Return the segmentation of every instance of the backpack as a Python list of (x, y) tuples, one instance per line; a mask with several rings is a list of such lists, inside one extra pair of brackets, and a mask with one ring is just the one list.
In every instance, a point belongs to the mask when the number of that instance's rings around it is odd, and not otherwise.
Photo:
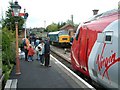
[(26, 39), (24, 39), (22, 43), (24, 47), (25, 45), (26, 47)]
[(27, 40), (23, 39), (21, 45), (21, 47), (20, 47), (23, 52), (24, 50), (24, 46), (26, 46), (26, 41)]

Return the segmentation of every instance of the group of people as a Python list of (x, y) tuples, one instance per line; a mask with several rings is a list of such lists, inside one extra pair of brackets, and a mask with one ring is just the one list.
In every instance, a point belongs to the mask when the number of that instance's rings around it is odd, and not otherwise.
[(50, 64), (49, 66), (50, 62), (50, 46), (49, 39), (47, 36), (45, 40), (42, 40), (42, 38), (37, 38), (36, 40), (36, 44), (32, 44), (33, 42), (30, 43), (30, 42), (28, 38), (27, 36), (27, 38), (23, 38), (22, 42), (22, 46), (21, 50), (25, 52), (25, 61), (33, 61), (33, 57), (36, 52), (37, 58), (37, 59), (41, 65), (43, 65), (47, 67), (50, 67)]

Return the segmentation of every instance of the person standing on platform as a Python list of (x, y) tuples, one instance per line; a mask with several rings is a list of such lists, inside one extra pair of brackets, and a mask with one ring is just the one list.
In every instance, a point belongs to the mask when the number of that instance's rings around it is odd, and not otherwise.
[(41, 65), (44, 65), (44, 49), (45, 51), (44, 46), (45, 45), (43, 40), (41, 40), (41, 42), (36, 48), (37, 53), (38, 52), (39, 57), (38, 61), (39, 61)]
[(48, 36), (45, 40), (45, 66), (48, 67), (52, 67), (48, 64), (50, 64), (50, 46), (49, 39)]
[[(42, 39), (40, 36), (39, 39), (36, 40), (36, 47), (35, 48), (36, 48), (36, 55), (37, 55), (37, 59), (36, 60), (39, 60), (40, 58), (39, 58), (39, 54), (38, 54), (38, 47), (37, 46), (41, 43)], [(37, 48), (36, 47), (37, 47)]]
[(33, 61), (33, 56), (35, 53), (35, 52), (31, 44), (30, 43), (28, 49), (27, 47), (28, 53), (28, 61)]
[(25, 61), (28, 61), (28, 52), (27, 48), (28, 48), (30, 43), (28, 39), (28, 35), (27, 38), (22, 39), (25, 41), (23, 41), (24, 45), (25, 58)]

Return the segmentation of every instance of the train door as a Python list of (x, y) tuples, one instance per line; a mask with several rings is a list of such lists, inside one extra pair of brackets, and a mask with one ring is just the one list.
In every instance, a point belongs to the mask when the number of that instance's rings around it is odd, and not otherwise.
[(82, 69), (82, 72), (86, 72), (87, 71), (87, 67), (88, 55), (87, 56), (88, 51), (88, 47), (89, 43), (88, 44), (89, 40), (88, 35), (88, 31), (86, 27), (82, 27), (79, 40), (79, 53), (78, 58), (80, 66), (80, 69)]

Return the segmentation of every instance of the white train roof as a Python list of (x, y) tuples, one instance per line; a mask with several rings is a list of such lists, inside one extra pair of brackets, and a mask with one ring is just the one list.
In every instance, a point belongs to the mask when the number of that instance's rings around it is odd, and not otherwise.
[(56, 31), (54, 32), (50, 32), (47, 34), (59, 34), (60, 31)]

